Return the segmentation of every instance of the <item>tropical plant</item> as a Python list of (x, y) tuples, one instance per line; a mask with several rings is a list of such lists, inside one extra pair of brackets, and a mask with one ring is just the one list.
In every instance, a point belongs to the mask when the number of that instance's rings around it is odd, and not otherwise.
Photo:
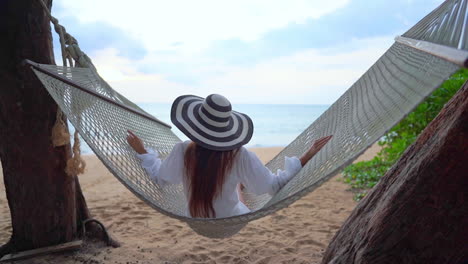
[(407, 148), (415, 141), (417, 137), (422, 131), (437, 115), (443, 107), (446, 102), (453, 96), (468, 79), (468, 69), (462, 69), (454, 74), (447, 80), (413, 111), (404, 119), (396, 125), (383, 137), (377, 142), (382, 148), (378, 154), (372, 159), (368, 161), (357, 162), (345, 168), (343, 174), (344, 182), (349, 183), (356, 194), (354, 199), (359, 200), (366, 195), (369, 189), (376, 185), (379, 180), (400, 157)]

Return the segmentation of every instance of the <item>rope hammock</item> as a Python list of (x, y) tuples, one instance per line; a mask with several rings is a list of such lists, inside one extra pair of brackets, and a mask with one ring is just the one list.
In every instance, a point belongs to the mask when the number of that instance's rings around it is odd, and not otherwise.
[(261, 218), (287, 206), (318, 187), (350, 163), (409, 113), (445, 80), (461, 67), (468, 67), (467, 0), (448, 0), (441, 5), (395, 41), (389, 50), (326, 111), (280, 153), (266, 165), (270, 170), (275, 171), (283, 166), (284, 156), (299, 156), (318, 138), (329, 135), (334, 135), (333, 139), (289, 182), (275, 196), (245, 193), (245, 203), (253, 211), (244, 215), (215, 219), (191, 218), (183, 215), (187, 202), (182, 187), (177, 185), (162, 187), (153, 183), (149, 178), (125, 140), (127, 128), (137, 132), (148, 147), (157, 149), (164, 158), (180, 140), (171, 130), (170, 126), (150, 115), (111, 88), (98, 74), (88, 57), (82, 53), (73, 37), (69, 36), (56, 19), (52, 21), (64, 37), (64, 49), (83, 68), (37, 64), (31, 61), (27, 62), (76, 129), (98, 157), (117, 179), (138, 197), (161, 213), (187, 223), (196, 232), (204, 236), (215, 238), (227, 237), (236, 233), (250, 221)]

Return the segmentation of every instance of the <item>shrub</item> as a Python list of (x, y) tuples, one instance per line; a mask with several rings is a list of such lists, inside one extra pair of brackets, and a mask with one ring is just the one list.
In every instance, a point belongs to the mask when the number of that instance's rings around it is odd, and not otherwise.
[(380, 152), (372, 159), (368, 161), (357, 162), (345, 168), (343, 174), (344, 182), (348, 183), (356, 193), (355, 199), (359, 200), (364, 197), (368, 190), (373, 187), (388, 170), (400, 157), (409, 145), (413, 143), (424, 128), (433, 120), (443, 107), (446, 102), (453, 96), (468, 79), (468, 69), (462, 69), (453, 75), (446, 81), (412, 112), (404, 119), (396, 125), (385, 135), (380, 139), (378, 143), (382, 148)]

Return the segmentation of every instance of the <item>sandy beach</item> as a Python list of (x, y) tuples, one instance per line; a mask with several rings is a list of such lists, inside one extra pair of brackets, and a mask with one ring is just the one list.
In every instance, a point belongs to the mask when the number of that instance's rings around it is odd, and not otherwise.
[[(309, 194), (289, 207), (264, 218), (252, 222), (237, 235), (226, 239), (210, 239), (197, 235), (183, 223), (160, 214), (135, 197), (111, 175), (95, 156), (85, 156), (87, 164), (86, 174), (78, 176), (89, 207), (94, 217), (104, 223), (113, 237), (123, 244), (120, 248), (108, 248), (101, 244), (86, 246), (78, 252), (55, 254), (17, 262), (14, 263), (124, 263), (259, 263), (319, 263), (323, 253), (335, 233), (356, 205), (348, 186), (340, 181), (340, 174), (334, 177), (315, 191)], [(0, 244), (7, 242), (11, 232), (10, 214), (8, 209), (2, 175), (0, 179)], [(269, 160), (281, 150), (281, 148), (258, 148), (253, 150), (265, 162)], [(376, 144), (361, 156), (358, 160), (371, 159), (379, 149)]]

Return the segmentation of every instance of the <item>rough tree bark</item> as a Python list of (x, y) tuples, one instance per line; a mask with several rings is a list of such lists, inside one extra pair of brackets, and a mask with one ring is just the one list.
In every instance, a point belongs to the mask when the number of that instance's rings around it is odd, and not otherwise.
[(358, 205), (334, 237), (325, 253), (322, 263), (332, 264), (343, 263), (434, 263), (459, 264), (468, 262), (468, 128), (468, 82), (460, 90), (429, 125), (403, 155), (399, 161), (392, 167), (368, 195)]
[[(57, 106), (30, 69), (20, 65), (25, 58), (41, 63), (54, 64), (51, 36), (50, 22), (37, 0), (1, 0), (0, 5), (0, 30), (2, 37), (0, 44), (0, 153), (8, 202), (10, 208), (13, 232), (10, 241), (0, 249), (0, 256), (12, 251), (18, 251), (52, 245), (73, 240), (77, 235), (77, 227), (83, 219), (89, 218), (89, 213), (76, 177), (67, 176), (65, 172), (66, 161), (71, 157), (70, 144), (63, 147), (53, 147), (51, 141), (51, 131), (56, 119)], [(48, 6), (52, 6), (52, 0), (46, 0)]]

